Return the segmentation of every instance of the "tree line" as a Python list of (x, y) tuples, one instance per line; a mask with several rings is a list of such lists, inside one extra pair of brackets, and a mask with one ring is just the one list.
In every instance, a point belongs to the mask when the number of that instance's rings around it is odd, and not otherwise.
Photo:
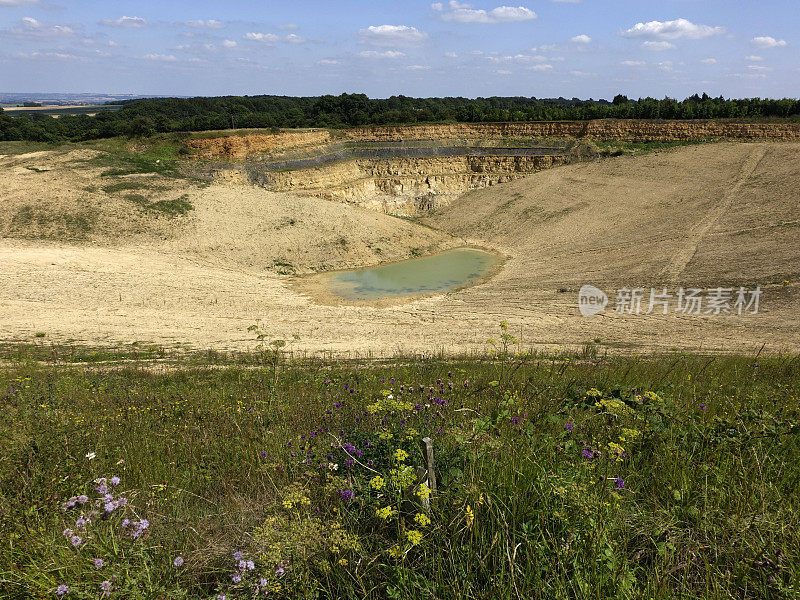
[(660, 119), (733, 119), (800, 118), (800, 99), (728, 99), (696, 94), (683, 100), (644, 98), (633, 100), (618, 94), (612, 101), (574, 98), (541, 99), (522, 97), (496, 97), (469, 99), (461, 97), (413, 98), (400, 95), (384, 99), (372, 99), (363, 94), (344, 94), (314, 97), (292, 97), (271, 95), (148, 99), (114, 102), (123, 105), (120, 111), (100, 111), (95, 115), (64, 115), (58, 118), (34, 114), (11, 115), (0, 110), (0, 140), (21, 140), (45, 142), (79, 141), (120, 136), (145, 136), (157, 133), (206, 131), (235, 128), (285, 128), (324, 127), (333, 128), (422, 123), (555, 121), (611, 118)]

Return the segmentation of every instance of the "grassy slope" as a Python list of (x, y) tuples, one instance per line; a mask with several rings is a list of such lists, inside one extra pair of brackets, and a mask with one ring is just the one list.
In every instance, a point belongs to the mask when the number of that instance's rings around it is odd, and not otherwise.
[[(800, 365), (797, 359), (681, 356), (596, 360), (589, 348), (583, 357), (499, 357), (492, 359), (406, 360), (370, 365), (316, 362), (273, 369), (269, 352), (264, 367), (154, 371), (137, 368), (87, 370), (19, 362), (0, 374), (4, 419), (0, 425), (0, 597), (45, 597), (64, 582), (76, 597), (95, 597), (101, 583), (115, 575), (120, 594), (131, 597), (250, 597), (262, 573), (274, 596), (441, 598), (792, 598), (800, 591), (798, 396)], [(396, 448), (410, 452), (406, 463), (418, 462), (417, 439), (425, 434), (434, 437), (441, 490), (429, 526), (388, 490), (398, 477)], [(87, 542), (75, 551), (61, 533), (80, 513), (58, 508), (65, 499), (90, 490), (94, 477), (117, 474), (130, 504), (81, 532)], [(122, 513), (131, 520), (149, 519), (150, 526), (137, 541), (123, 535)], [(239, 549), (256, 564), (236, 585), (233, 553)], [(349, 468), (340, 441), (365, 449), (359, 465)], [(367, 459), (389, 484), (376, 490)], [(369, 408), (378, 416), (362, 412), (391, 387), (395, 396)], [(374, 512), (385, 505), (396, 509), (384, 522)], [(170, 564), (180, 553), (187, 563), (178, 570)], [(97, 556), (106, 560), (101, 570), (90, 565)], [(354, 491), (355, 500), (344, 499), (338, 490)], [(654, 390), (662, 399), (642, 394)]]

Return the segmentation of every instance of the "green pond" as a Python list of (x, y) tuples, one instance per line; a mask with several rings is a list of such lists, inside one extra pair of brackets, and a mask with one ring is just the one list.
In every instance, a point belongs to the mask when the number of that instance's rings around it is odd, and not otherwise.
[(332, 275), (329, 283), (331, 292), (335, 295), (352, 300), (374, 300), (449, 291), (475, 283), (487, 276), (500, 259), (497, 255), (480, 250), (463, 248), (445, 252), (431, 256), (365, 269), (343, 272)]

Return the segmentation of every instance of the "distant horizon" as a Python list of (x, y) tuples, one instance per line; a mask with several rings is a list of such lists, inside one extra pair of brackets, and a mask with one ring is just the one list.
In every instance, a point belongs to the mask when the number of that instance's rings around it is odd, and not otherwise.
[(795, 47), (799, 42), (795, 2), (779, 0), (731, 5), (726, 0), (642, 2), (638, 0), (522, 0), (523, 4), (503, 5), (499, 0), (384, 2), (310, 0), (293, 4), (231, 0), (223, 5), (207, 0), (165, 2), (120, 0), (112, 5), (65, 0), (0, 0), (0, 54), (4, 83), (11, 88), (30, 90), (45, 87), (64, 91), (21, 93), (92, 94), (84, 89), (128, 89), (119, 95), (193, 97), (256, 95), (314, 96), (358, 92), (379, 99), (401, 94), (413, 97), (466, 97), (609, 98), (620, 92), (630, 97), (685, 98), (700, 90), (728, 98), (795, 98), (800, 82)]

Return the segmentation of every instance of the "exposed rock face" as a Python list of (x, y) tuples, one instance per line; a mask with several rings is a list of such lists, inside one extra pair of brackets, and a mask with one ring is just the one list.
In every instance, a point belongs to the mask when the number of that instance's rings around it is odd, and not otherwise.
[[(574, 152), (575, 145), (590, 144), (592, 139), (631, 141), (685, 141), (721, 139), (755, 139), (800, 140), (800, 123), (745, 123), (714, 121), (595, 120), (589, 121), (498, 123), (372, 127), (344, 130), (335, 144), (329, 130), (282, 131), (272, 134), (248, 134), (192, 140), (186, 143), (196, 151), (193, 157), (234, 162), (215, 171), (215, 178), (258, 185), (276, 191), (298, 191), (329, 199), (353, 203), (389, 213), (409, 215), (446, 205), (464, 192), (517, 179), (525, 175), (565, 163), (592, 159), (591, 153)], [(277, 169), (283, 163), (259, 164), (252, 160), (282, 160), (315, 156), (357, 143), (386, 143), (409, 142), (409, 146), (424, 146), (429, 142), (445, 145), (458, 141), (473, 149), (486, 144), (504, 148), (513, 139), (534, 139), (544, 138), (582, 139), (588, 142), (563, 142), (565, 147), (544, 155), (524, 155), (521, 149), (514, 155), (494, 155), (489, 152), (477, 155), (415, 157), (408, 154), (386, 158), (337, 157), (338, 162), (308, 167), (297, 167), (297, 161), (284, 163), (288, 169)], [(574, 147), (567, 153), (568, 144)]]
[(639, 141), (664, 141), (677, 140), (686, 141), (712, 139), (750, 139), (795, 140), (800, 139), (800, 123), (745, 123), (699, 120), (679, 121), (625, 120), (594, 120), (584, 121), (454, 124), (450, 125), (428, 125), (385, 127), (370, 127), (346, 130), (347, 138), (358, 141), (393, 141), (419, 139), (477, 139), (499, 137), (565, 137)]
[(543, 155), (539, 156), (466, 156), (439, 158), (390, 159), (361, 159), (339, 163), (323, 167), (290, 171), (269, 171), (254, 165), (248, 165), (243, 169), (231, 169), (219, 172), (219, 178), (230, 180), (245, 179), (251, 183), (277, 191), (301, 191), (329, 199), (355, 203), (384, 212), (407, 215), (437, 208), (448, 203), (464, 192), (517, 179), (527, 174), (562, 164), (568, 161), (566, 155)]
[(332, 139), (329, 130), (304, 130), (302, 131), (283, 131), (272, 134), (248, 134), (219, 137), (194, 139), (186, 141), (187, 146), (196, 152), (192, 156), (199, 159), (244, 159), (259, 154), (271, 154), (301, 148), (309, 148), (330, 143)]

